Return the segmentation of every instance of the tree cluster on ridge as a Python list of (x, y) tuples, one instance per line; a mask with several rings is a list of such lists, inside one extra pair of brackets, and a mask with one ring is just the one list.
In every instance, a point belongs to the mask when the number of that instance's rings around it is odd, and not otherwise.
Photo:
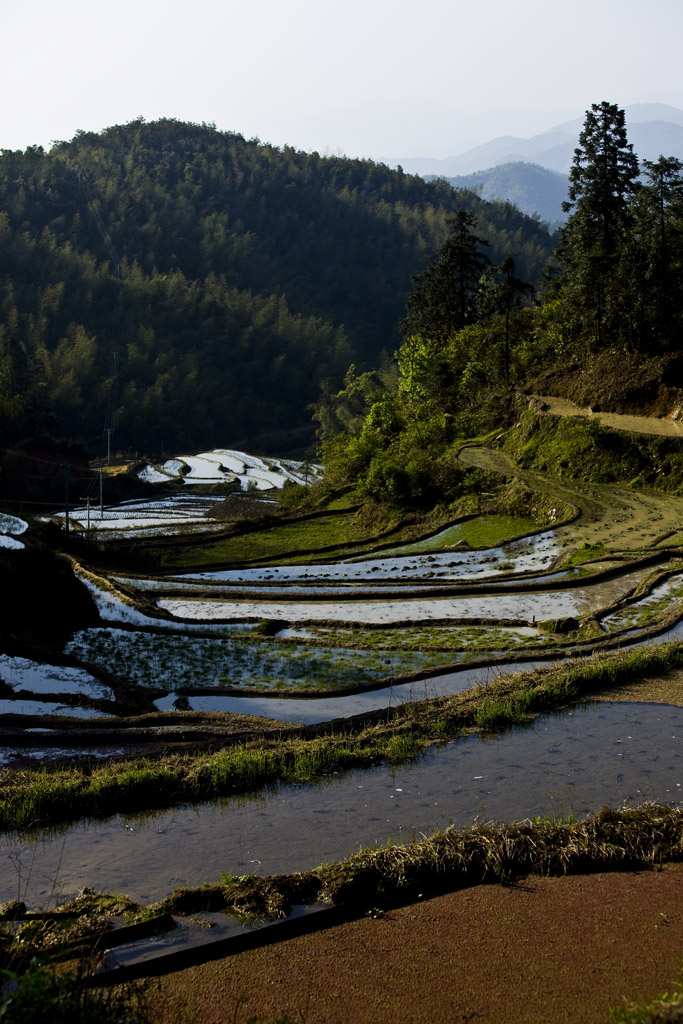
[[(477, 487), (477, 481), (452, 456), (461, 441), (510, 424), (519, 412), (515, 391), (550, 371), (559, 379), (602, 357), (617, 377), (623, 365), (654, 363), (659, 385), (678, 389), (683, 383), (678, 357), (683, 318), (683, 164), (672, 156), (644, 162), (644, 175), (627, 139), (623, 110), (605, 101), (589, 109), (575, 154), (566, 209), (570, 214), (536, 301), (532, 300), (533, 288), (516, 275), (515, 254), (509, 251), (496, 267), (490, 260), (475, 217), (465, 210), (450, 219), (451, 235), (436, 252), (429, 266), (415, 277), (402, 326), (402, 342), (396, 354), (399, 375), (384, 388), (370, 375), (350, 374), (342, 391), (323, 397), (317, 409), (326, 467), (335, 480), (356, 483), (361, 492), (381, 500), (417, 504), (447, 501)], [(356, 410), (354, 429), (332, 429), (332, 423), (344, 424), (352, 396), (357, 406), (360, 394), (367, 398), (363, 416)]]

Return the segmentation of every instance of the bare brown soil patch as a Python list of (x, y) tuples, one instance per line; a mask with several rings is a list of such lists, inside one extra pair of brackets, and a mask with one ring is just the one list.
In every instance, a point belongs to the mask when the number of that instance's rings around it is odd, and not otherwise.
[(668, 414), (681, 403), (681, 356), (652, 357), (613, 348), (607, 348), (597, 353), (582, 352), (576, 362), (557, 360), (536, 382), (535, 389), (538, 394), (547, 392), (565, 396), (584, 406), (597, 403), (616, 412), (640, 412), (653, 415)]
[(208, 1024), (223, 1022), (271, 1024), (283, 1013), (306, 1024), (453, 1024), (475, 1021), (479, 1024), (592, 1024), (609, 1020), (609, 1009), (632, 999), (650, 999), (675, 987), (683, 946), (683, 865), (661, 871), (529, 879), (517, 886), (482, 885), (254, 950), (171, 974), (161, 979), (159, 992), (154, 997), (158, 1024), (176, 1024), (179, 1020)]

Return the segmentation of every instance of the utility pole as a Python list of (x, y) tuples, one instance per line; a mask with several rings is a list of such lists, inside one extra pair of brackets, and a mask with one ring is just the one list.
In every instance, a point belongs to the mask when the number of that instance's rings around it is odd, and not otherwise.
[(68, 539), (69, 533), (69, 493), (70, 471), (70, 465), (66, 463), (63, 464), (64, 472), (65, 498), (65, 532)]
[(90, 538), (91, 518), (91, 500), (89, 496), (78, 499), (86, 502), (87, 514), (87, 521), (86, 538), (89, 543)]
[(99, 488), (100, 510), (100, 519), (103, 519), (103, 470), (101, 467), (98, 472), (99, 472)]
[(111, 438), (112, 428), (104, 428), (107, 435), (107, 465), (110, 466), (111, 464)]

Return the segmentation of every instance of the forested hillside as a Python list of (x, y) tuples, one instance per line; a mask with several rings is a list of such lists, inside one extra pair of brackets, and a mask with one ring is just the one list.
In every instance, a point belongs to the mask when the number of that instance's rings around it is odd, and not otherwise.
[(140, 120), (55, 144), (51, 150), (4, 151), (0, 157), (0, 445), (13, 444), (40, 433), (78, 438), (93, 447), (112, 426), (115, 447), (153, 451), (218, 445), (253, 444), (266, 436), (284, 448), (310, 421), (309, 407), (326, 379), (338, 387), (351, 361), (362, 367), (376, 365), (382, 351), (393, 353), (412, 280), (448, 236), (447, 219), (462, 209), (475, 216), (494, 262), (511, 253), (524, 280), (538, 281), (553, 245), (544, 227), (504, 203), (487, 204), (474, 195), (373, 163), (275, 148), (203, 125), (164, 120), (148, 124)]

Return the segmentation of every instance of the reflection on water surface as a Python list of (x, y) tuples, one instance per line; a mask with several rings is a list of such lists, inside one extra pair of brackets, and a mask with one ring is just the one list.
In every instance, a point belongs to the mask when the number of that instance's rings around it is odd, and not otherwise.
[(6, 856), (0, 859), (0, 898), (25, 897), (32, 903), (46, 902), (54, 885), (68, 895), (87, 885), (104, 891), (122, 891), (144, 902), (162, 896), (177, 886), (219, 880), (221, 872), (268, 874), (310, 868), (321, 862), (338, 860), (371, 843), (409, 839), (453, 823), (459, 826), (492, 820), (519, 820), (543, 814), (582, 817), (605, 804), (639, 803), (649, 799), (679, 806), (683, 801), (683, 710), (666, 705), (602, 703), (577, 707), (572, 712), (538, 717), (533, 728), (515, 729), (487, 741), (475, 737), (434, 748), (414, 763), (331, 776), (316, 785), (279, 786), (264, 795), (165, 811), (143, 819), (116, 817), (105, 822), (76, 825), (60, 833), (35, 838), (3, 836)]

